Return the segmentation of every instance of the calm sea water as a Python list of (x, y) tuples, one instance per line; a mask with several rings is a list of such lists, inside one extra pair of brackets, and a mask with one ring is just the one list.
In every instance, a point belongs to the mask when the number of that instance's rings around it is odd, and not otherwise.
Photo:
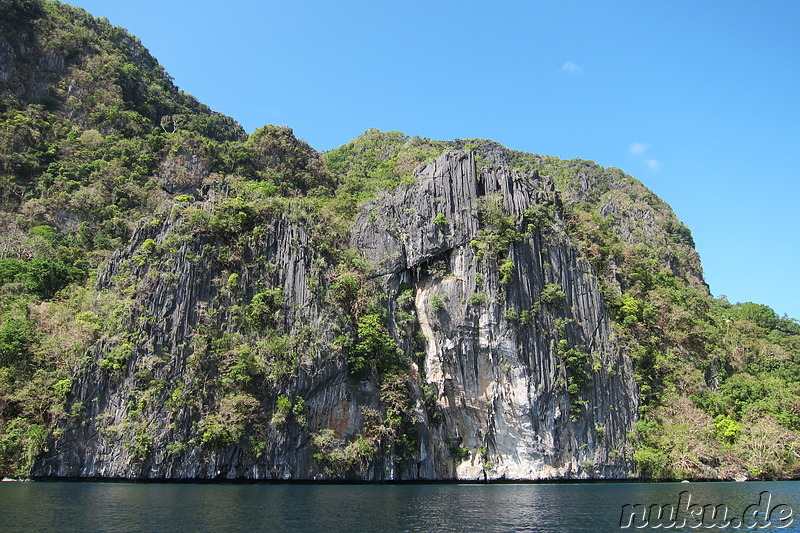
[[(733, 517), (742, 515), (745, 510), (769, 495), (772, 509), (780, 504), (797, 514), (792, 524), (779, 531), (800, 531), (800, 482), (655, 484), (635, 483), (528, 485), (217, 485), (100, 483), (30, 483), (0, 482), (0, 531), (117, 531), (290, 531), (355, 532), (376, 531), (476, 531), (596, 532), (619, 531), (623, 504), (663, 505), (673, 502), (677, 507), (683, 491), (692, 497), (691, 503), (725, 505)], [(666, 528), (671, 531), (735, 531), (745, 526), (723, 528)], [(774, 530), (784, 520), (759, 531)], [(654, 530), (650, 521), (644, 530)]]

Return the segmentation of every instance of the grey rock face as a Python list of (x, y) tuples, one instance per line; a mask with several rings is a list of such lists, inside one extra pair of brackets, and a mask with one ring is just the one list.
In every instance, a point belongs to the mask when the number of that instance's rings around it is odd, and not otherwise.
[[(34, 477), (320, 479), (346, 478), (363, 480), (621, 478), (632, 476), (632, 460), (626, 453), (625, 436), (635, 423), (638, 401), (631, 363), (614, 336), (593, 272), (565, 231), (557, 193), (548, 177), (510, 171), (504, 164), (478, 169), (470, 152), (453, 151), (418, 170), (416, 184), (364, 204), (349, 241), (368, 264), (388, 317), (388, 331), (406, 357), (409, 378), (405, 390), (413, 417), (413, 448), (402, 452), (389, 434), (367, 433), (373, 418), (388, 414), (385, 393), (376, 377), (351, 376), (342, 339), (355, 330), (331, 296), (330, 261), (303, 227), (277, 215), (268, 229), (241, 248), (204, 233), (174, 233), (188, 217), (188, 210), (139, 229), (127, 249), (114, 255), (99, 278), (100, 289), (123, 296), (117, 305), (121, 328), (95, 346), (75, 372), (70, 400), (74, 416), (61, 421), (46, 453), (35, 463)], [(252, 310), (257, 294), (279, 294), (268, 317), (254, 326)], [(243, 378), (234, 371), (252, 358), (261, 365), (252, 378)], [(490, 218), (499, 215), (512, 230), (498, 247), (497, 221)], [(377, 443), (374, 453), (357, 453), (359, 439)], [(233, 390), (229, 380), (243, 379)]]
[[(444, 414), (444, 423), (430, 431), (435, 450), (455, 441), (471, 450), (486, 450), (483, 460), (474, 454), (456, 467), (456, 477), (475, 480), (484, 475), (512, 479), (603, 476), (626, 477), (630, 464), (624, 457), (624, 439), (636, 416), (636, 390), (630, 365), (612, 338), (609, 321), (590, 268), (567, 237), (559, 218), (528, 232), (508, 250), (514, 267), (511, 279), (504, 286), (492, 260), (478, 260), (472, 243), (482, 225), (478, 215), (480, 199), (495, 196), (519, 229), (524, 226), (526, 210), (536, 205), (559, 205), (550, 179), (516, 174), (501, 166), (477, 170), (471, 153), (450, 152), (419, 171), (420, 183), (402, 193), (386, 196), (366, 206), (355, 227), (353, 243), (374, 264), (390, 295), (404, 282), (416, 288), (416, 313), (427, 342), (422, 380), (439, 392), (438, 403)], [(565, 390), (566, 371), (557, 347), (562, 345), (585, 347), (592, 367), (572, 401)], [(547, 285), (558, 286), (564, 291), (563, 301), (542, 304), (542, 293)], [(512, 317), (538, 307), (528, 320)], [(584, 402), (581, 409), (569, 408), (573, 402)], [(434, 460), (430, 472), (439, 476)], [(447, 223), (433, 222), (441, 214)]]

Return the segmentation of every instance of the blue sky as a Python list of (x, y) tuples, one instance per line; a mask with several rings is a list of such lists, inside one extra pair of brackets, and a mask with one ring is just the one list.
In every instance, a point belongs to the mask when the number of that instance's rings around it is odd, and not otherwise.
[(561, 0), (488, 3), (469, 0), (385, 2), (345, 1), (152, 1), (74, 0), (70, 2), (131, 31), (152, 51), (180, 87), (222, 113), (232, 116), (250, 132), (265, 124), (287, 125), (319, 151), (339, 146), (372, 127), (438, 139), (487, 137), (515, 149), (561, 157), (593, 160), (602, 165), (618, 167), (637, 178), (672, 205), (679, 218), (692, 230), (713, 295), (770, 305), (781, 315), (800, 318), (798, 198), (800, 191), (800, 59), (800, 3), (794, 0), (748, 1), (593, 1)]

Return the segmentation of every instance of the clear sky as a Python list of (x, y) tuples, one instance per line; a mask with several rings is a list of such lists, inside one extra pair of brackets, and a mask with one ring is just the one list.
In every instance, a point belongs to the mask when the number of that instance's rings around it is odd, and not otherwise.
[(800, 216), (800, 2), (796, 0), (744, 1), (623, 0), (473, 1), (279, 1), (138, 0), (73, 0), (69, 1), (136, 34), (183, 89), (215, 109), (236, 119), (250, 132), (265, 124), (287, 125), (318, 150), (331, 150), (373, 127), (436, 139), (487, 137), (515, 149), (567, 158), (581, 158), (624, 169), (666, 200), (692, 231), (712, 293), (736, 301), (753, 301), (769, 305), (781, 315), (800, 318)]

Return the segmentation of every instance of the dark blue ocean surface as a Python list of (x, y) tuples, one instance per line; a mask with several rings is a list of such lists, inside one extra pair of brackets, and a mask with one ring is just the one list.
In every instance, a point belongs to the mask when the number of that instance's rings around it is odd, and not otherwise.
[[(0, 531), (160, 531), (321, 531), (325, 532), (402, 531), (476, 531), (595, 532), (632, 530), (669, 531), (735, 531), (739, 530), (776, 531), (800, 531), (800, 482), (652, 484), (636, 483), (509, 485), (214, 485), (192, 484), (68, 483), (30, 483), (0, 482)], [(717, 516), (694, 520), (691, 510), (715, 508)], [(672, 521), (668, 515), (672, 508), (678, 509)], [(664, 510), (659, 520), (658, 509)]]

